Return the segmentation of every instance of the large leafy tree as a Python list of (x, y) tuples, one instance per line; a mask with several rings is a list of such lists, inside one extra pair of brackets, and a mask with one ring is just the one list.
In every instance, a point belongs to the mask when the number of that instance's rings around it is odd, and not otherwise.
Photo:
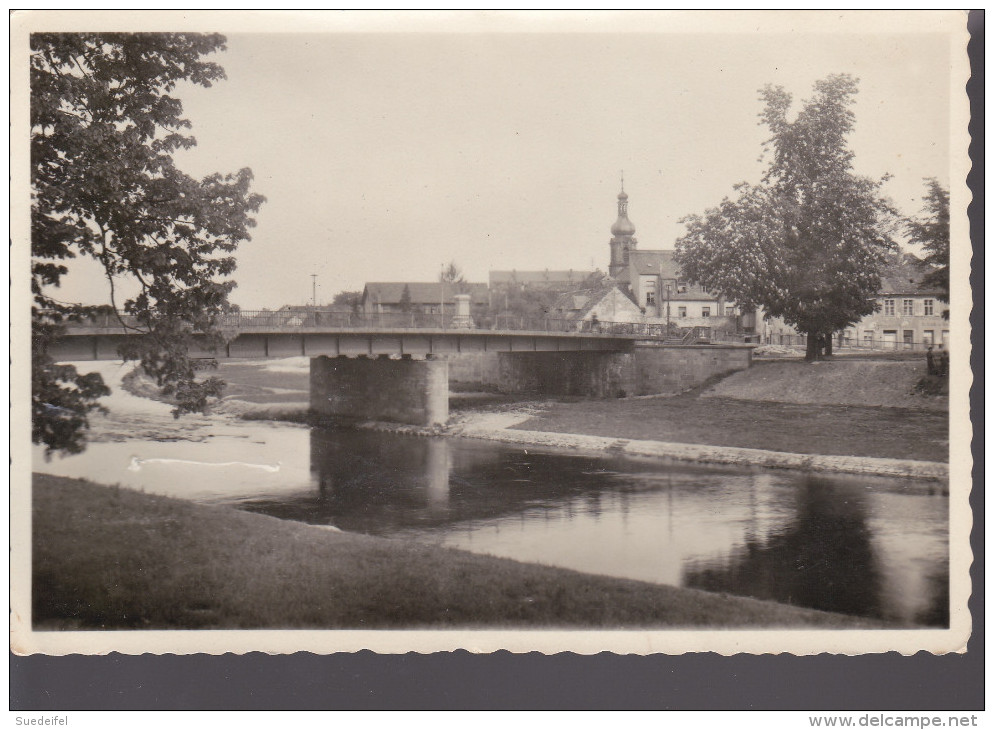
[[(175, 415), (199, 409), (224, 385), (215, 378), (197, 381), (194, 362), (188, 355), (194, 334), (210, 343), (220, 341), (219, 318), (226, 309), (236, 260), (230, 256), (254, 224), (253, 215), (265, 199), (250, 191), (251, 173), (247, 168), (230, 175), (212, 174), (198, 181), (175, 167), (173, 152), (195, 146), (180, 100), (171, 94), (181, 82), (208, 87), (225, 76), (222, 67), (203, 58), (226, 47), (223, 36), (202, 34), (40, 33), (31, 35), (31, 188), (33, 439), (53, 450), (76, 452), (84, 447), (88, 414), (99, 407), (96, 399), (108, 391), (98, 374), (80, 375), (72, 365), (55, 365), (47, 351), (66, 323), (102, 311), (123, 311), (118, 324), (132, 335), (122, 355), (138, 361), (176, 403)], [(55, 293), (73, 258), (89, 258), (101, 264), (107, 283), (108, 303), (101, 308), (64, 303)], [(121, 301), (119, 281), (131, 278), (134, 295)]]
[[(945, 302), (949, 303), (950, 277), (950, 229), (949, 192), (934, 178), (925, 179), (926, 191), (923, 208), (919, 216), (908, 219), (906, 228), (910, 242), (921, 245), (925, 255), (922, 260), (926, 273), (922, 280), (923, 286), (937, 289), (940, 293), (939, 298)], [(948, 308), (943, 315), (948, 318)]]
[(793, 122), (788, 119), (793, 97), (781, 87), (767, 86), (760, 92), (764, 106), (760, 121), (772, 132), (764, 150), (769, 163), (760, 184), (738, 184), (736, 193), (705, 213), (684, 218), (688, 232), (676, 242), (677, 256), (684, 275), (746, 308), (763, 307), (766, 317), (778, 317), (808, 336), (807, 358), (818, 358), (818, 341), (830, 342), (831, 335), (873, 312), (885, 255), (896, 246), (891, 235), (896, 214), (879, 191), (884, 180), (873, 180), (853, 173), (853, 155), (846, 140), (856, 121), (852, 109), (858, 81), (843, 73), (816, 82), (813, 97), (804, 101)]

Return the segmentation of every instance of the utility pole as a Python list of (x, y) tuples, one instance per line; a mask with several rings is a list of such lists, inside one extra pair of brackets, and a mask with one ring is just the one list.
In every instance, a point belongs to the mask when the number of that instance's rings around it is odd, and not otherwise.
[(315, 309), (317, 305), (316, 300), (316, 282), (317, 274), (311, 274), (312, 282), (312, 304)]
[(665, 286), (665, 291), (666, 297), (665, 301), (666, 313), (666, 335), (668, 338), (670, 331), (670, 306), (671, 288), (669, 282)]

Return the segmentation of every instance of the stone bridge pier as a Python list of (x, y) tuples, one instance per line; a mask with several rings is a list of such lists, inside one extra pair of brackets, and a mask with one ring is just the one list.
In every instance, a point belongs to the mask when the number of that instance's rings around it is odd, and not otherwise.
[(315, 412), (351, 420), (378, 420), (425, 426), (446, 424), (448, 417), (448, 363), (442, 360), (426, 359), (416, 360), (406, 356), (396, 360), (384, 355), (374, 358), (363, 356), (313, 357), (310, 362), (310, 407)]

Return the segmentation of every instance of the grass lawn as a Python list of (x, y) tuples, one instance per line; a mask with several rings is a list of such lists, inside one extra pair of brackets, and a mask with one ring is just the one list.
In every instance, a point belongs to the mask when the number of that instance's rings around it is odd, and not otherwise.
[(572, 627), (781, 627), (881, 628), (880, 623), (750, 599), (590, 575), (402, 541), (337, 532), (224, 507), (202, 505), (69, 479), (36, 474), (33, 481), (33, 620), (36, 629), (203, 628)]
[(948, 460), (948, 414), (944, 412), (878, 407), (811, 405), (739, 400), (727, 398), (702, 397), (693, 392), (670, 398), (595, 400), (556, 403), (548, 410), (518, 425), (519, 429), (594, 435), (621, 438), (764, 449), (784, 452), (893, 458), (943, 462)]

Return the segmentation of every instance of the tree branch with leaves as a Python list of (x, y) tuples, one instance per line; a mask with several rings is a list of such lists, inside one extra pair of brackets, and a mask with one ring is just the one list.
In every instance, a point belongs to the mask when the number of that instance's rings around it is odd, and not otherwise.
[(251, 191), (251, 170), (196, 179), (176, 168), (172, 153), (195, 146), (180, 100), (171, 94), (182, 81), (208, 87), (225, 77), (222, 67), (202, 57), (225, 49), (225, 37), (215, 34), (155, 33), (37, 33), (31, 35), (31, 190), (33, 439), (53, 450), (76, 452), (84, 447), (88, 414), (99, 408), (97, 399), (108, 391), (97, 374), (81, 375), (70, 365), (56, 365), (48, 354), (49, 344), (59, 337), (66, 322), (80, 320), (109, 309), (64, 303), (53, 295), (75, 258), (90, 258), (100, 263), (108, 282), (108, 298), (117, 311), (115, 279), (129, 277), (138, 284), (138, 294), (119, 305), (136, 325), (121, 355), (136, 360), (176, 404), (175, 415), (202, 409), (224, 384), (216, 378), (198, 380), (196, 362), (188, 355), (195, 336), (208, 346), (222, 343), (218, 319), (227, 309), (236, 247), (247, 239), (263, 197)]
[[(925, 179), (926, 193), (923, 200), (923, 208), (919, 215), (908, 219), (905, 224), (910, 242), (921, 246), (925, 254), (921, 262), (925, 273), (921, 283), (923, 287), (937, 289), (941, 301), (948, 303), (950, 290), (950, 225), (949, 192), (934, 178)], [(943, 313), (944, 318), (948, 318), (948, 308)]]

